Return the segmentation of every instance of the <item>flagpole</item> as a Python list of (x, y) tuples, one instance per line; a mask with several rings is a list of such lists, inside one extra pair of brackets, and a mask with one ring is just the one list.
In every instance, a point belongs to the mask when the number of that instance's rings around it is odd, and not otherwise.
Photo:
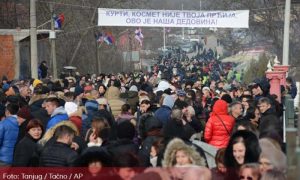
[(166, 34), (165, 30), (166, 32), (165, 27), (163, 27), (163, 41), (164, 45), (163, 43), (164, 51), (166, 48)]
[(51, 23), (51, 32), (54, 33), (54, 37), (50, 39), (51, 43), (51, 54), (53, 73), (53, 78), (56, 79), (57, 79), (58, 75), (57, 77), (57, 68), (56, 53), (55, 40), (56, 36), (55, 34), (55, 30), (54, 25), (55, 27), (53, 16), (53, 5), (52, 3), (48, 4), (50, 5), (50, 11), (52, 20)]
[[(182, 39), (184, 39), (184, 27), (182, 27)], [(182, 12), (183, 10), (183, 2), (182, 4)]]

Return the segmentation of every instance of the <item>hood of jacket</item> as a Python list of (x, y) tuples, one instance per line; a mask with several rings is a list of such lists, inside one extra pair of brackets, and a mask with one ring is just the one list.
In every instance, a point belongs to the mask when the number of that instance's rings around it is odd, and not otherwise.
[(121, 93), (119, 89), (119, 88), (112, 86), (108, 88), (105, 94), (105, 97), (108, 99), (119, 99), (120, 93)]
[(162, 105), (168, 106), (171, 110), (173, 108), (175, 101), (174, 103), (174, 98), (170, 95), (168, 95), (164, 97), (163, 104)]
[(53, 112), (51, 115), (51, 117), (52, 117), (59, 114), (67, 114), (67, 113), (63, 106), (59, 106), (61, 107), (57, 107)]
[(178, 150), (182, 150), (183, 151), (188, 155), (189, 155), (192, 162), (192, 164), (190, 165), (203, 166), (205, 167), (206, 165), (205, 161), (196, 150), (195, 147), (187, 145), (184, 141), (178, 138), (175, 138), (169, 142), (167, 146), (164, 154), (164, 158), (162, 162), (163, 167), (174, 167), (176, 164), (176, 153)]
[(222, 100), (217, 100), (214, 105), (213, 108), (213, 109), (212, 113), (218, 115), (228, 115), (228, 105), (226, 101)]

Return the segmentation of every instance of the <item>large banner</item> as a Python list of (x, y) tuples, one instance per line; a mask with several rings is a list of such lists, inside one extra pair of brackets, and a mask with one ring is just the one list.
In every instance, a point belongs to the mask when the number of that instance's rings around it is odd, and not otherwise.
[(164, 10), (152, 10), (122, 9), (108, 9), (98, 8), (98, 26), (126, 26), (149, 27), (205, 27), (228, 28), (248, 28), (249, 24), (249, 10), (227, 11), (192, 11)]

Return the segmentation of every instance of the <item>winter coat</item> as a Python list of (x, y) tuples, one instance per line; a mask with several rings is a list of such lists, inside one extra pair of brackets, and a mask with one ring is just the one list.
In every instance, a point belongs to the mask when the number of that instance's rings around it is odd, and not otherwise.
[(17, 141), (19, 130), (19, 126), (17, 120), (17, 118), (13, 116), (10, 116), (4, 119), (5, 120), (0, 121), (0, 161), (1, 161), (7, 164), (11, 164), (13, 160), (13, 156), (15, 145)]
[(283, 125), (281, 121), (277, 116), (276, 113), (273, 108), (269, 108), (268, 110), (263, 113), (262, 114), (260, 121), (259, 128), (260, 137), (262, 137), (267, 134), (273, 134), (281, 138), (283, 137), (283, 128), (282, 130)]
[(56, 108), (52, 114), (51, 113), (51, 117), (47, 124), (46, 129), (47, 130), (54, 126), (58, 123), (65, 120), (68, 120), (69, 117), (68, 117), (67, 113), (63, 107), (61, 106), (57, 108)]
[(172, 96), (168, 95), (164, 98), (162, 106), (158, 109), (155, 112), (155, 117), (163, 123), (164, 126), (171, 118), (172, 107), (173, 108), (175, 102)]
[(89, 100), (85, 103), (85, 107), (87, 112), (87, 118), (82, 118), (82, 125), (81, 134), (84, 135), (85, 135), (88, 129), (91, 128), (91, 124), (92, 120), (93, 119), (95, 115), (98, 110), (98, 104), (96, 100)]
[(137, 106), (139, 101), (138, 92), (134, 91), (127, 91), (129, 92), (121, 93), (120, 96), (121, 98), (126, 99), (127, 99), (127, 103), (129, 104), (131, 109), (132, 109), (133, 113), (137, 111)]
[(123, 113), (125, 114), (121, 114), (116, 118), (116, 122), (119, 123), (123, 122), (124, 121), (129, 121), (135, 118), (134, 116), (129, 113)]
[(191, 166), (206, 166), (205, 159), (200, 156), (195, 147), (185, 144), (186, 143), (182, 140), (177, 138), (175, 138), (169, 142), (164, 153), (164, 158), (162, 162), (163, 167), (174, 167), (176, 164), (176, 155), (177, 151), (181, 150), (185, 152), (190, 158), (191, 162), (192, 160)]
[(16, 146), (15, 148), (13, 164), (12, 165), (16, 167), (26, 167), (31, 166), (38, 163), (39, 162), (34, 162), (34, 156), (33, 156), (37, 147), (37, 140), (33, 139), (29, 134), (26, 134)]
[(228, 106), (226, 102), (222, 100), (217, 100), (213, 107), (213, 110), (209, 119), (206, 125), (204, 134), (204, 138), (207, 143), (212, 145), (216, 147), (217, 148), (225, 148), (229, 142), (230, 136), (231, 133), (235, 123), (233, 117), (228, 114)]
[(107, 98), (109, 105), (111, 108), (113, 116), (116, 117), (121, 113), (121, 108), (124, 103), (125, 105), (125, 101), (123, 100), (119, 97), (120, 95), (120, 90), (116, 87), (112, 86), (108, 88), (106, 92), (105, 97)]
[(129, 154), (127, 153), (137, 154), (138, 152), (138, 145), (133, 142), (132, 140), (126, 139), (117, 139), (119, 140), (108, 142), (110, 143), (106, 146), (108, 151), (112, 156), (114, 158), (115, 158), (123, 154)]
[(40, 158), (40, 166), (47, 167), (68, 167), (75, 166), (75, 163), (78, 157), (78, 155), (76, 151), (72, 149), (71, 149), (70, 145), (59, 142), (54, 142), (53, 144), (46, 146), (44, 150), (42, 152)]

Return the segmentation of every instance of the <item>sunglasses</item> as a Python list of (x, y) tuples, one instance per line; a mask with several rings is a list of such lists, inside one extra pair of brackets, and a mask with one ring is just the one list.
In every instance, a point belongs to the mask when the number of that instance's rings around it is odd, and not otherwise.
[(240, 176), (239, 179), (242, 180), (253, 180), (253, 177), (249, 176)]

